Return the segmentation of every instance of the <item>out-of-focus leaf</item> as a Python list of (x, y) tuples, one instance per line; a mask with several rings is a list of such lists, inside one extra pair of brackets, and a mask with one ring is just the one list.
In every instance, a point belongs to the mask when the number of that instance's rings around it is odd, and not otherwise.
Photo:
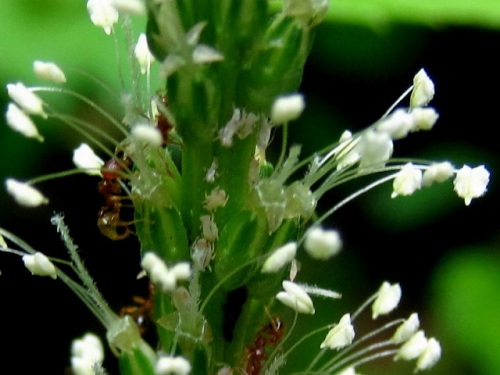
[(413, 23), (439, 26), (456, 25), (464, 25), (494, 28), (500, 28), (500, 2), (496, 0), (381, 0), (330, 0), (330, 7), (327, 17), (327, 21), (336, 21), (359, 24), (365, 24), (375, 27), (391, 23)]
[[(435, 312), (434, 321), (440, 332), (436, 332), (444, 347), (443, 361), (445, 366), (457, 366), (454, 371), (452, 367), (448, 373), (456, 373), (460, 368), (461, 359), (474, 363), (477, 368), (476, 375), (484, 375), (497, 373), (500, 366), (500, 358), (497, 351), (500, 346), (500, 301), (499, 297), (500, 277), (500, 259), (498, 255), (498, 248), (469, 247), (460, 251), (454, 252), (445, 258), (436, 272), (432, 285), (434, 293), (434, 305), (431, 310)], [(451, 363), (446, 363), (447, 357)]]

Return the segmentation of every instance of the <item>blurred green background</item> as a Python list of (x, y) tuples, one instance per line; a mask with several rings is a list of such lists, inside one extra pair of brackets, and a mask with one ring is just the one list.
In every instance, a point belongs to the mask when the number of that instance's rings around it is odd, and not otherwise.
[[(417, 310), (427, 334), (438, 338), (443, 345), (443, 359), (428, 375), (492, 375), (500, 372), (500, 245), (498, 177), (499, 153), (497, 137), (500, 77), (500, 3), (496, 0), (379, 0), (333, 0), (328, 21), (320, 25), (301, 88), (308, 105), (301, 119), (290, 127), (291, 141), (303, 144), (304, 156), (336, 140), (344, 129), (359, 130), (378, 119), (410, 84), (415, 73), (423, 66), (436, 84), (436, 96), (432, 103), (441, 116), (431, 133), (418, 133), (395, 144), (395, 156), (449, 160), (458, 166), (485, 164), (492, 173), (488, 194), (467, 206), (453, 193), (451, 182), (420, 191), (411, 197), (390, 198), (390, 185), (378, 189), (349, 204), (328, 221), (342, 232), (345, 246), (340, 256), (324, 264), (302, 257), (301, 279), (337, 290), (345, 296), (340, 301), (318, 302), (317, 316), (304, 318), (296, 334), (309, 331), (313, 325), (337, 321), (343, 312), (352, 311), (385, 280), (402, 284), (403, 298), (399, 313), (402, 318)], [(119, 116), (117, 101), (96, 82), (70, 69), (82, 69), (119, 92), (121, 62), (117, 64), (113, 39), (89, 23), (84, 0), (3, 0), (0, 4), (0, 83), (23, 81), (28, 85), (39, 84), (31, 70), (33, 59), (55, 61), (67, 71), (69, 88), (88, 96)], [(63, 374), (69, 360), (70, 341), (90, 329), (102, 335), (104, 331), (80, 302), (59, 282), (30, 276), (16, 256), (0, 255), (0, 279), (2, 335), (5, 343), (2, 358), (4, 368), (18, 366), (16, 373), (40, 373)], [(89, 269), (105, 297), (115, 309), (129, 302), (135, 286), (139, 251), (134, 238), (120, 243), (101, 237), (94, 222), (101, 202), (96, 186), (98, 180), (84, 175), (42, 184), (38, 187), (52, 200), (49, 206), (30, 210), (18, 208), (6, 194), (0, 194), (0, 226), (13, 231), (41, 251), (64, 258), (66, 254), (49, 219), (53, 212), (63, 212)], [(56, 122), (36, 120), (46, 140), (42, 145), (12, 132), (3, 122), (0, 128), (0, 180), (10, 177), (22, 179), (71, 168), (71, 151), (81, 143), (80, 136)], [(359, 370), (365, 374), (411, 374), (413, 367), (388, 360)], [(53, 96), (57, 108), (89, 119), (90, 113), (66, 96)], [(355, 184), (330, 192), (319, 208), (324, 210), (353, 191)], [(8, 102), (5, 89), (0, 94), (2, 109)], [(145, 20), (137, 20), (137, 31), (143, 30)], [(97, 119), (96, 126), (106, 126)]]

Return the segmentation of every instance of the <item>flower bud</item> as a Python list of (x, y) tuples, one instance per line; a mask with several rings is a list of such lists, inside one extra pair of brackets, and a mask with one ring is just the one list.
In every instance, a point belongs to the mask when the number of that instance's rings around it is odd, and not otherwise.
[(26, 183), (21, 182), (10, 178), (6, 180), (6, 186), (8, 193), (14, 197), (14, 198), (20, 205), (28, 207), (36, 207), (48, 203), (48, 199), (42, 195), (39, 191), (30, 185)]
[(321, 349), (327, 348), (331, 349), (335, 349), (339, 350), (347, 346), (351, 345), (355, 335), (355, 332), (350, 319), (350, 314), (343, 315), (338, 324), (333, 327), (328, 333), (326, 337), (320, 346)]
[(64, 73), (55, 63), (49, 62), (43, 62), (36, 60), (33, 65), (35, 74), (40, 78), (46, 80), (51, 81), (55, 83), (66, 83), (66, 78)]
[(163, 138), (161, 133), (159, 129), (153, 126), (146, 124), (137, 124), (132, 127), (131, 134), (132, 138), (138, 142), (143, 145), (149, 145), (153, 147), (161, 147), (163, 142)]
[(452, 177), (455, 172), (452, 164), (448, 162), (442, 162), (438, 163), (433, 163), (424, 171), (422, 185), (424, 186), (428, 186), (435, 182), (442, 182)]
[(426, 346), (424, 350), (418, 358), (416, 366), (416, 370), (418, 371), (422, 370), (426, 370), (434, 366), (439, 360), (441, 356), (441, 347), (439, 342), (434, 338), (430, 338), (427, 342)]
[(438, 113), (432, 108), (426, 108), (416, 107), (411, 110), (410, 114), (413, 118), (415, 125), (413, 131), (422, 130), (427, 131), (432, 129), (439, 117)]
[(382, 120), (378, 123), (376, 128), (378, 132), (383, 132), (388, 134), (391, 139), (395, 140), (403, 138), (407, 136), (409, 132), (413, 130), (415, 126), (415, 120), (413, 116), (409, 113), (401, 109), (399, 109), (394, 112)]
[(408, 360), (412, 360), (420, 356), (425, 350), (427, 346), (427, 339), (423, 331), (419, 330), (407, 341), (403, 344), (395, 355), (394, 360), (400, 360), (398, 359)]
[(47, 118), (47, 114), (43, 111), (43, 104), (42, 100), (22, 83), (20, 82), (14, 84), (7, 84), (8, 95), (22, 110), (28, 114), (33, 114), (42, 116), (43, 118)]
[(342, 244), (338, 231), (334, 230), (325, 230), (319, 227), (313, 227), (307, 231), (304, 243), (304, 248), (311, 257), (318, 260), (325, 260), (329, 259), (340, 251)]
[(378, 167), (385, 164), (391, 156), (393, 152), (393, 144), (389, 134), (382, 132), (376, 132), (372, 130), (369, 130), (361, 136), (356, 148), (356, 150), (359, 154), (361, 159), (360, 162), (360, 168)]
[(413, 83), (413, 88), (410, 99), (410, 108), (426, 106), (432, 99), (434, 95), (435, 91), (434, 84), (427, 74), (424, 69), (420, 69), (418, 73), (414, 76)]
[(282, 281), (282, 285), (285, 291), (279, 292), (276, 296), (277, 299), (284, 304), (299, 313), (308, 314), (314, 314), (315, 312), (314, 306), (312, 300), (302, 287), (290, 281)]
[(305, 107), (303, 95), (299, 94), (290, 94), (281, 96), (275, 99), (272, 105), (271, 114), (271, 120), (274, 124), (278, 125), (290, 122), (297, 119), (302, 113)]
[(82, 143), (78, 148), (74, 150), (73, 157), (73, 161), (75, 165), (79, 168), (84, 170), (86, 174), (101, 176), (101, 169), (104, 164), (104, 161), (94, 153), (94, 151), (86, 143)]
[(179, 356), (175, 357), (165, 356), (161, 356), (158, 360), (155, 366), (155, 375), (186, 375), (190, 374), (191, 370), (191, 365), (187, 359)]
[(139, 64), (142, 74), (146, 73), (150, 65), (155, 59), (151, 53), (148, 46), (146, 34), (142, 33), (139, 36), (138, 41), (134, 50), (134, 54)]
[(375, 319), (380, 315), (384, 315), (389, 313), (397, 307), (401, 298), (401, 289), (399, 284), (392, 284), (392, 285), (387, 282), (383, 282), (377, 293), (377, 296), (375, 300), (372, 305), (372, 318)]
[(398, 328), (390, 340), (396, 344), (399, 344), (407, 341), (418, 329), (420, 324), (418, 316), (416, 313), (412, 313), (409, 318), (402, 323)]
[(97, 364), (101, 364), (104, 359), (104, 349), (102, 343), (98, 337), (92, 333), (86, 333), (82, 338), (73, 340), (71, 347), (71, 370), (73, 375), (91, 375), (95, 374), (94, 367)]
[(6, 121), (9, 126), (13, 130), (18, 132), (28, 138), (33, 138), (43, 143), (44, 138), (40, 135), (36, 126), (29, 116), (15, 104), (11, 103), (8, 106), (6, 114)]
[(273, 251), (273, 253), (268, 257), (263, 266), (261, 270), (262, 273), (274, 273), (278, 271), (291, 262), (294, 258), (296, 254), (297, 246), (296, 242), (290, 242)]
[(92, 22), (95, 26), (102, 27), (107, 35), (110, 35), (113, 25), (118, 21), (119, 15), (111, 0), (87, 0), (87, 8)]
[(34, 275), (43, 276), (49, 276), (53, 279), (57, 278), (56, 270), (52, 262), (42, 253), (36, 252), (35, 254), (23, 255), (22, 259), (26, 268)]
[(395, 178), (393, 182), (393, 191), (390, 198), (394, 198), (399, 195), (406, 196), (413, 194), (417, 190), (421, 188), (422, 184), (422, 171), (414, 166), (412, 163), (408, 163), (404, 165)]
[(454, 189), (459, 196), (465, 200), (465, 205), (468, 206), (473, 198), (481, 197), (486, 192), (490, 174), (486, 168), (482, 165), (473, 169), (466, 165), (465, 164), (457, 173), (454, 182)]

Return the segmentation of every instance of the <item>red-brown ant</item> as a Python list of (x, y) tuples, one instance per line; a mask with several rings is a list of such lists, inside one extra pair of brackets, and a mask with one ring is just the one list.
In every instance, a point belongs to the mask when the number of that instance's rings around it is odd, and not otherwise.
[(98, 184), (98, 191), (103, 196), (105, 201), (98, 213), (97, 225), (103, 235), (113, 240), (121, 240), (127, 238), (133, 233), (129, 226), (134, 222), (122, 220), (120, 213), (122, 206), (122, 200), (128, 198), (122, 194), (122, 188), (120, 179), (132, 165), (132, 161), (122, 152), (117, 151), (114, 156), (103, 165), (101, 172), (103, 177)]
[(170, 142), (171, 144), (170, 134), (174, 127), (163, 112), (168, 105), (168, 99), (166, 95), (159, 95), (160, 100), (161, 104), (164, 108), (159, 107), (158, 113), (155, 117), (156, 125), (157, 128), (160, 132), (162, 136), (162, 147), (166, 147)]
[(271, 322), (256, 333), (253, 344), (246, 347), (247, 354), (246, 357), (246, 369), (244, 373), (246, 375), (260, 375), (264, 364), (267, 358), (267, 354), (266, 347), (271, 346), (275, 347), (283, 337), (284, 331), (282, 321), (277, 317), (271, 319)]
[(123, 317), (123, 316), (127, 315), (131, 316), (138, 325), (139, 331), (142, 335), (146, 332), (152, 318), (153, 301), (154, 293), (154, 289), (153, 284), (149, 281), (148, 292), (148, 296), (145, 298), (140, 296), (134, 295), (132, 299), (134, 303), (133, 305), (125, 306), (120, 309), (119, 315)]

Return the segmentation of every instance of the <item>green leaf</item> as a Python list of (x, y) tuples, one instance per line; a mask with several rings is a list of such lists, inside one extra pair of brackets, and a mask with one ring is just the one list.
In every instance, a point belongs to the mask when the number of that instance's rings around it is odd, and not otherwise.
[(496, 0), (354, 0), (330, 0), (330, 7), (325, 22), (340, 22), (360, 24), (365, 24), (371, 26), (379, 26), (391, 23), (411, 23), (433, 25), (464, 25), (494, 28), (500, 28), (500, 2)]

